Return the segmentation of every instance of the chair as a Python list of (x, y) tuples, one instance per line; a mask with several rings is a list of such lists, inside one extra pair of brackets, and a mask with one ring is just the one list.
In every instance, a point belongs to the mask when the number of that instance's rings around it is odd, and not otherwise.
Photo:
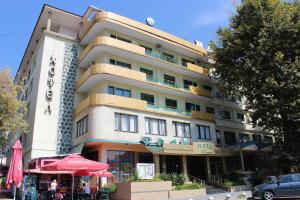
[(109, 200), (109, 196), (108, 191), (107, 189), (101, 189), (101, 200)]

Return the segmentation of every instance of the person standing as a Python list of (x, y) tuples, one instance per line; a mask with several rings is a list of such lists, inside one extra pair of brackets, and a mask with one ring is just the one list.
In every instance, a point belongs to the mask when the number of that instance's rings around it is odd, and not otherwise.
[(56, 179), (53, 179), (53, 180), (50, 185), (51, 198), (52, 197), (54, 200), (56, 192), (57, 188), (57, 184)]

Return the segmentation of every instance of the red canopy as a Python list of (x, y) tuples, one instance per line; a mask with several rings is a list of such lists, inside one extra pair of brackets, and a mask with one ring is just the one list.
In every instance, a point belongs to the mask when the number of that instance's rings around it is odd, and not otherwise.
[(108, 165), (107, 164), (94, 161), (86, 159), (83, 157), (77, 154), (71, 154), (63, 159), (49, 164), (42, 167), (43, 170), (56, 171), (77, 171), (82, 170), (91, 171), (104, 170), (108, 169)]
[(18, 139), (13, 146), (12, 149), (12, 156), (9, 169), (7, 176), (6, 185), (8, 185), (14, 183), (15, 186), (19, 186), (23, 179), (22, 162), (22, 146), (20, 141)]
[(74, 173), (75, 176), (90, 176), (105, 177), (111, 177), (114, 175), (106, 170), (104, 170), (96, 171), (92, 172), (84, 170), (81, 170)]

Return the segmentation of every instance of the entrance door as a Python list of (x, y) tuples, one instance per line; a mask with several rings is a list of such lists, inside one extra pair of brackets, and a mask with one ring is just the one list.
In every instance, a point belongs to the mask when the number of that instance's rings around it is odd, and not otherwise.
[(205, 180), (206, 178), (205, 162), (204, 157), (196, 156), (187, 156), (187, 166), (188, 174), (198, 179)]
[(171, 173), (178, 173), (178, 174), (182, 173), (182, 165), (180, 156), (166, 156), (166, 169), (168, 174)]

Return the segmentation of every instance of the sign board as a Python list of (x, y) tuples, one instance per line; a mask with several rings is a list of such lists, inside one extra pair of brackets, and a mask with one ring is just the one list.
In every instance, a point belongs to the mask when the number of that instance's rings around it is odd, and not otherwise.
[(150, 179), (154, 178), (154, 164), (152, 163), (137, 163), (137, 168), (136, 166), (137, 172), (138, 174), (141, 179)]
[(195, 154), (215, 154), (215, 147), (214, 143), (210, 142), (194, 142), (193, 145), (193, 149)]
[(193, 142), (193, 144), (191, 145), (173, 144), (164, 144), (163, 147), (162, 153), (174, 154), (191, 155), (212, 155), (216, 153), (215, 150), (215, 146), (213, 142)]

